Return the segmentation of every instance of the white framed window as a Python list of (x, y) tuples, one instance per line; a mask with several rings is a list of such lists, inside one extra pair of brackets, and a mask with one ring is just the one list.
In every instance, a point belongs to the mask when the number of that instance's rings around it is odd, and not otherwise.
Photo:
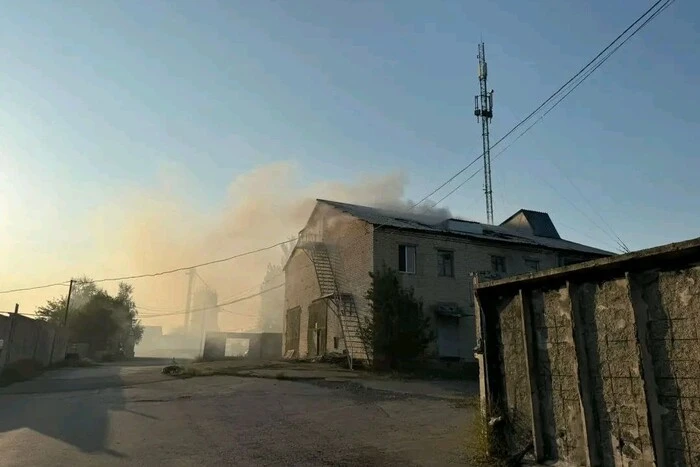
[(449, 250), (437, 250), (438, 259), (438, 276), (443, 277), (454, 277), (454, 252)]
[(412, 245), (399, 245), (399, 272), (411, 274), (416, 274), (416, 247)]

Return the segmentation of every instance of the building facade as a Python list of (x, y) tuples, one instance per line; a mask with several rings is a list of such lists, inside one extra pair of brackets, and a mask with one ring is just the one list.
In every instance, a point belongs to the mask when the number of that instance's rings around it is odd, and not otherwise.
[(413, 288), (417, 297), (423, 300), (424, 312), (431, 318), (437, 338), (429, 353), (434, 357), (472, 362), (475, 343), (475, 325), (472, 283), (474, 273), (487, 273), (504, 276), (521, 274), (608, 256), (612, 253), (561, 239), (547, 213), (521, 210), (498, 226), (457, 219), (441, 219), (318, 199), (316, 205), (285, 267), (284, 352), (289, 356), (307, 357), (332, 352), (348, 351), (356, 358), (365, 358), (370, 350), (364, 348), (357, 332), (359, 321), (370, 311), (365, 295), (371, 284), (370, 273), (386, 266), (399, 272), (403, 286)]

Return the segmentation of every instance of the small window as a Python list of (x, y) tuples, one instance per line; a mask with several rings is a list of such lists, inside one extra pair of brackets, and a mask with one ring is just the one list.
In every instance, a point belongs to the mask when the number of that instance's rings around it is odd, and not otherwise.
[(493, 272), (500, 273), (506, 273), (506, 268), (505, 257), (499, 256), (491, 256), (492, 270)]
[(525, 265), (528, 270), (528, 271), (533, 272), (539, 271), (539, 260), (525, 259)]
[(335, 350), (339, 349), (339, 337), (333, 337), (333, 346)]
[(438, 276), (443, 277), (454, 277), (454, 254), (452, 251), (442, 250), (438, 250)]
[(405, 273), (415, 274), (416, 270), (416, 247), (407, 245), (399, 245), (399, 271)]

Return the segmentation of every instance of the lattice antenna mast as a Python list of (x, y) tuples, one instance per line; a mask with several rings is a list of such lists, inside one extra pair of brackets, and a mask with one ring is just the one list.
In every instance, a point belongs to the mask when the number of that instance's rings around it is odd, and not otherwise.
[(489, 125), (493, 115), (493, 90), (487, 91), (487, 65), (485, 57), (485, 48), (482, 41), (478, 46), (478, 75), (480, 86), (480, 94), (475, 97), (475, 115), (482, 126), (482, 137), (484, 169), (484, 191), (485, 195), (487, 223), (493, 225), (493, 203), (492, 194)]

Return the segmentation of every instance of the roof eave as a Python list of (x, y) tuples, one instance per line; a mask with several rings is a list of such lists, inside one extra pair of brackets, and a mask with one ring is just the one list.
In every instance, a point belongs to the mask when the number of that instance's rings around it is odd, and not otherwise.
[[(612, 252), (608, 252), (596, 248), (597, 252), (585, 251), (579, 249), (549, 246), (533, 243), (527, 243), (523, 241), (513, 240), (498, 238), (485, 238), (482, 236), (466, 233), (457, 233), (446, 231), (433, 231), (408, 227), (404, 228), (389, 226), (383, 226), (387, 229), (410, 231), (441, 236), (447, 236), (455, 238), (468, 238), (475, 241), (499, 243), (504, 243), (520, 245), (527, 247), (567, 252), (571, 252), (588, 255), (596, 255), (602, 257), (613, 256), (617, 255)], [(369, 224), (377, 225), (377, 224), (367, 221)], [(568, 241), (563, 239), (558, 239), (562, 241)]]

